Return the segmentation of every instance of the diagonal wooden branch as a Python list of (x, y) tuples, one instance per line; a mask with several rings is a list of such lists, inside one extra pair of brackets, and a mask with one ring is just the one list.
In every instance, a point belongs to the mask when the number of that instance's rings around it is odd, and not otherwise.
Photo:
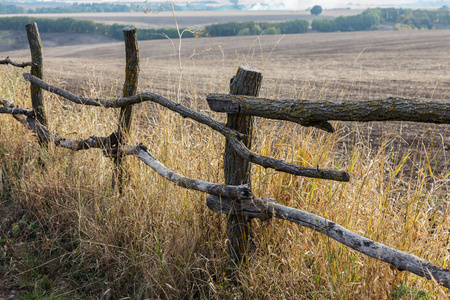
[[(285, 120), (298, 123), (305, 126), (317, 126), (331, 120), (368, 122), (373, 121), (386, 121), (390, 120), (401, 121), (409, 121), (429, 123), (441, 123), (450, 124), (450, 103), (420, 101), (413, 99), (397, 98), (389, 98), (380, 100), (362, 101), (320, 101), (298, 100), (277, 100), (244, 96), (239, 96), (223, 94), (211, 94), (207, 96), (208, 104), (213, 111), (230, 113), (231, 112), (236, 112), (268, 118)], [(326, 128), (320, 128), (328, 131)]]
[[(53, 143), (57, 146), (69, 149), (76, 151), (97, 148), (103, 149), (105, 155), (116, 157), (119, 151), (121, 155), (132, 155), (136, 156), (160, 175), (165, 178), (184, 188), (196, 190), (223, 197), (238, 199), (250, 199), (254, 197), (248, 185), (241, 185), (237, 186), (217, 184), (195, 179), (189, 178), (168, 169), (164, 165), (151, 155), (147, 148), (143, 145), (127, 146), (123, 146), (118, 149), (111, 146), (117, 144), (116, 132), (107, 137), (97, 137), (93, 136), (87, 139), (72, 139), (60, 137), (59, 133), (51, 133), (48, 129), (33, 118), (22, 115), (14, 114), (15, 118), (29, 129), (38, 135), (41, 140)], [(8, 101), (2, 100), (4, 106), (15, 107)]]
[(15, 115), (20, 114), (25, 115), (30, 117), (34, 117), (35, 115), (34, 111), (33, 110), (29, 110), (24, 108), (16, 107), (8, 100), (4, 98), (0, 97), (0, 103), (1, 101), (4, 106), (2, 107), (0, 107), (0, 113), (7, 114)]
[(445, 269), (412, 255), (371, 240), (355, 233), (331, 221), (317, 215), (278, 204), (271, 200), (255, 198), (250, 201), (242, 201), (238, 203), (235, 201), (210, 195), (207, 199), (207, 205), (212, 211), (227, 214), (244, 214), (251, 218), (258, 218), (265, 220), (270, 217), (274, 217), (290, 221), (312, 229), (326, 235), (335, 240), (351, 248), (364, 254), (392, 265), (401, 271), (408, 271), (425, 278), (434, 280), (444, 287), (450, 288), (450, 281), (449, 270)]
[(291, 174), (315, 178), (348, 182), (351, 178), (347, 172), (340, 171), (299, 166), (287, 163), (285, 161), (267, 157), (257, 154), (249, 150), (241, 141), (244, 136), (229, 128), (224, 124), (206, 115), (192, 109), (184, 106), (160, 95), (153, 93), (143, 93), (133, 96), (111, 100), (97, 98), (97, 99), (76, 96), (62, 89), (51, 85), (27, 73), (22, 74), (26, 80), (31, 82), (48, 91), (61, 96), (75, 103), (112, 108), (122, 107), (133, 104), (149, 101), (159, 104), (179, 114), (183, 117), (187, 117), (205, 125), (220, 133), (228, 139), (236, 152), (236, 154), (264, 167), (273, 169)]
[(144, 145), (141, 144), (133, 146), (124, 146), (119, 149), (125, 155), (135, 155), (160, 175), (165, 178), (184, 188), (197, 190), (219, 196), (227, 197), (241, 200), (254, 198), (252, 193), (247, 184), (241, 185), (226, 185), (211, 183), (196, 179), (189, 178), (168, 169), (160, 162), (155, 158), (152, 155)]
[(26, 62), (18, 63), (13, 61), (8, 57), (7, 56), (4, 60), (0, 60), (0, 64), (9, 64), (13, 66), (22, 68), (33, 65), (32, 64), (32, 62)]

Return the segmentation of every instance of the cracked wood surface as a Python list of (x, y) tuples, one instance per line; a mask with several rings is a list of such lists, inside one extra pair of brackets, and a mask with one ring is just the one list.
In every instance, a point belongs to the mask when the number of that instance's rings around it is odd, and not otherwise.
[(228, 127), (224, 124), (206, 115), (192, 109), (184, 106), (158, 94), (146, 92), (133, 96), (111, 100), (98, 98), (90, 98), (77, 96), (63, 89), (56, 87), (45, 82), (28, 73), (23, 73), (24, 79), (38, 85), (42, 88), (63, 97), (68, 100), (78, 104), (107, 107), (105, 108), (116, 108), (149, 101), (159, 104), (179, 114), (183, 117), (187, 117), (205, 125), (222, 134), (230, 143), (238, 155), (252, 162), (260, 165), (266, 168), (271, 168), (280, 171), (295, 175), (316, 178), (347, 182), (351, 179), (346, 171), (343, 171), (306, 167), (290, 164), (282, 160), (266, 157), (250, 151), (242, 142), (246, 136)]
[(418, 257), (384, 245), (359, 235), (331, 221), (317, 215), (304, 211), (288, 207), (275, 203), (273, 199), (263, 199), (255, 198), (251, 200), (236, 202), (230, 199), (222, 198), (215, 196), (208, 196), (206, 202), (207, 206), (213, 211), (226, 214), (243, 214), (251, 218), (258, 218), (262, 220), (266, 220), (272, 217), (278, 218), (302, 225), (326, 235), (335, 240), (351, 248), (364, 254), (392, 265), (401, 271), (408, 271), (429, 280), (434, 279), (439, 284), (450, 289), (450, 281), (449, 270), (440, 267), (424, 260)]
[(295, 100), (280, 100), (223, 94), (208, 94), (207, 99), (210, 109), (217, 112), (238, 113), (252, 115), (272, 119), (284, 120), (298, 123), (304, 126), (313, 126), (331, 132), (333, 131), (332, 127), (327, 127), (326, 123), (329, 121), (356, 121), (360, 122), (383, 121), (407, 121), (442, 124), (450, 124), (450, 104), (442, 102), (419, 101), (415, 99), (395, 98), (390, 98), (378, 100), (362, 101), (325, 101)]

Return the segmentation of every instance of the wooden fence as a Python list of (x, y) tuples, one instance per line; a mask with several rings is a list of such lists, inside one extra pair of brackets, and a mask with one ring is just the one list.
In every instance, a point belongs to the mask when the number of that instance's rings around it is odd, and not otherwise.
[[(113, 185), (120, 191), (125, 174), (120, 164), (126, 154), (136, 156), (160, 175), (182, 187), (207, 193), (206, 204), (212, 211), (227, 214), (227, 230), (229, 241), (229, 253), (235, 267), (246, 259), (246, 254), (252, 247), (252, 218), (265, 220), (274, 217), (294, 222), (324, 234), (345, 245), (364, 254), (390, 264), (401, 271), (405, 270), (450, 288), (450, 278), (449, 271), (415, 256), (389, 247), (354, 233), (327, 219), (308, 212), (277, 204), (275, 199), (256, 198), (251, 189), (251, 163), (291, 174), (316, 178), (348, 182), (350, 178), (348, 172), (299, 166), (280, 160), (260, 155), (251, 151), (253, 116), (290, 121), (306, 126), (313, 126), (328, 132), (334, 132), (329, 120), (356, 121), (364, 122), (394, 120), (450, 124), (450, 104), (429, 102), (400, 98), (392, 98), (376, 101), (331, 101), (277, 100), (257, 98), (262, 82), (262, 73), (257, 69), (241, 66), (231, 80), (230, 94), (211, 94), (206, 97), (212, 111), (227, 113), (227, 123), (222, 123), (204, 114), (157, 94), (147, 92), (136, 95), (139, 71), (139, 54), (135, 28), (124, 28), (126, 51), (126, 76), (122, 97), (115, 99), (89, 98), (78, 96), (43, 81), (43, 54), (37, 24), (26, 25), (32, 57), (31, 63), (17, 63), (8, 58), (1, 60), (0, 64), (9, 64), (19, 67), (31, 66), (31, 74), (23, 73), (24, 80), (31, 82), (32, 110), (17, 107), (9, 100), (1, 98), (0, 114), (10, 114), (36, 134), (42, 147), (49, 143), (75, 151), (93, 148), (101, 148), (106, 156), (114, 159), (115, 173)], [(152, 155), (144, 144), (127, 145), (126, 137), (130, 130), (133, 104), (150, 101), (207, 126), (226, 137), (224, 160), (225, 184), (212, 183), (186, 177), (168, 169)], [(87, 139), (69, 139), (47, 130), (47, 119), (43, 106), (42, 90), (56, 94), (74, 103), (109, 108), (121, 108), (117, 131), (105, 137), (91, 137)]]

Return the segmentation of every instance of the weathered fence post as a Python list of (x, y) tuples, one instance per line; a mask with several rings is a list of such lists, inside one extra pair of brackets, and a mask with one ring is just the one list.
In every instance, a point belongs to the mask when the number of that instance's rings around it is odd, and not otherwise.
[[(41, 40), (39, 33), (37, 24), (34, 22), (25, 26), (26, 28), (32, 60), (31, 70), (31, 74), (43, 80), (43, 52)], [(48, 124), (43, 101), (43, 93), (42, 89), (35, 84), (31, 83), (31, 94), (32, 106), (34, 111), (36, 115), (36, 119), (43, 125), (48, 128)], [(45, 142), (40, 139), (39, 142), (41, 143)]]
[[(127, 97), (135, 95), (137, 90), (139, 73), (139, 52), (137, 38), (137, 31), (135, 27), (125, 27), (123, 30), (125, 42), (126, 57), (125, 80), (123, 88), (123, 97)], [(125, 144), (131, 128), (132, 114), (132, 105), (120, 108), (119, 123), (117, 134), (117, 142), (119, 147), (124, 144)], [(115, 169), (115, 174), (113, 177), (113, 188), (117, 185), (120, 193), (122, 190), (122, 184), (125, 170), (122, 165), (123, 156), (119, 153), (114, 159)]]
[[(253, 242), (252, 237), (251, 220), (247, 220), (243, 215), (229, 215), (227, 221), (228, 247), (231, 259), (236, 268), (245, 260), (245, 254), (250, 248)], [(225, 184), (232, 185), (251, 184), (251, 166), (250, 162), (236, 155), (232, 147), (227, 141), (225, 146), (224, 159)], [(241, 66), (231, 80), (230, 85), (230, 94), (239, 95), (257, 96), (259, 92), (262, 80), (262, 74), (259, 70), (248, 67)], [(251, 146), (253, 119), (250, 115), (234, 114), (227, 114), (227, 126), (240, 132), (247, 136), (243, 142), (249, 149)], [(239, 201), (235, 200), (234, 205), (240, 205)]]

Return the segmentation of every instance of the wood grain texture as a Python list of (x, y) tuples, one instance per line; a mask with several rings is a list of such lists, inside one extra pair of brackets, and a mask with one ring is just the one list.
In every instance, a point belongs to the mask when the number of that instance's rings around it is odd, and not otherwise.
[(343, 171), (306, 167), (290, 164), (282, 160), (266, 157), (250, 151), (242, 142), (247, 136), (226, 126), (226, 124), (220, 122), (209, 116), (175, 102), (163, 96), (153, 93), (146, 92), (133, 96), (111, 100), (98, 98), (90, 98), (77, 96), (67, 91), (47, 83), (25, 72), (22, 76), (28, 81), (33, 82), (48, 91), (63, 97), (68, 100), (78, 104), (107, 107), (105, 108), (116, 108), (128, 105), (150, 101), (161, 105), (179, 114), (183, 117), (192, 119), (209, 127), (223, 135), (234, 149), (236, 154), (264, 167), (300, 176), (348, 182), (350, 179), (349, 173)]
[(245, 215), (249, 218), (257, 218), (264, 220), (274, 217), (296, 223), (314, 230), (326, 235), (335, 240), (351, 248), (364, 254), (392, 265), (400, 271), (408, 271), (424, 278), (436, 280), (436, 282), (445, 287), (450, 288), (450, 281), (449, 270), (440, 267), (424, 260), (418, 257), (384, 245), (359, 235), (329, 220), (311, 213), (277, 204), (273, 199), (261, 199), (257, 198), (236, 204), (233, 200), (214, 196), (209, 196), (206, 201), (207, 205), (211, 210), (228, 215), (232, 214)]
[[(251, 220), (246, 218), (244, 214), (233, 214), (227, 216), (227, 225), (228, 247), (229, 254), (234, 265), (238, 266), (245, 261), (246, 255), (253, 247), (253, 234)], [(226, 139), (224, 154), (224, 168), (225, 184), (234, 185), (248, 184), (251, 188), (251, 164), (249, 158), (241, 155), (237, 155), (235, 149), (229, 139)], [(230, 94), (241, 95), (258, 96), (262, 81), (262, 75), (261, 71), (249, 67), (241, 66), (231, 80), (230, 85)], [(227, 121), (226, 126), (246, 136), (241, 142), (247, 149), (251, 148), (253, 124), (253, 117), (247, 115), (231, 113), (227, 115)]]
[(408, 99), (397, 97), (377, 100), (363, 101), (320, 101), (298, 100), (279, 100), (223, 94), (208, 94), (207, 100), (211, 110), (218, 112), (235, 112), (272, 119), (286, 120), (300, 124), (304, 126), (317, 126), (318, 123), (330, 121), (334, 120), (339, 121), (356, 121), (360, 122), (383, 121), (407, 121), (442, 124), (450, 124), (450, 104), (443, 102), (422, 101), (415, 99)]
[[(31, 63), (31, 74), (36, 77), (40, 79), (44, 79), (44, 71), (43, 60), (44, 58), (41, 40), (39, 33), (37, 24), (35, 23), (25, 25), (32, 59)], [(43, 125), (46, 126), (48, 124), (44, 106), (43, 95), (43, 91), (38, 85), (31, 83), (31, 98), (33, 109), (35, 112), (37, 120)]]
[[(123, 30), (125, 45), (126, 60), (125, 69), (125, 80), (123, 88), (123, 97), (135, 96), (137, 90), (140, 67), (139, 66), (139, 51), (137, 37), (137, 29), (134, 27), (125, 27)], [(133, 111), (133, 105), (122, 106), (119, 115), (119, 124), (117, 132), (117, 141), (119, 146), (126, 144), (127, 138), (130, 134)], [(120, 193), (122, 191), (124, 178), (129, 176), (126, 175), (127, 171), (124, 167), (122, 162), (123, 158), (120, 154), (114, 158), (114, 166), (115, 166), (112, 184), (113, 188), (117, 186)]]

